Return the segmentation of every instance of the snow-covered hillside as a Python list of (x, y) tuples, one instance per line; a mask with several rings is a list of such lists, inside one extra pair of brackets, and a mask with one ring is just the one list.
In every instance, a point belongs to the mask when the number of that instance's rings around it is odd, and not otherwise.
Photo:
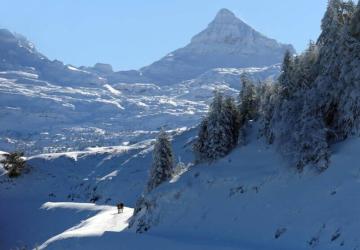
[[(30, 172), (15, 180), (8, 179), (5, 175), (1, 176), (1, 208), (2, 214), (0, 218), (1, 225), (6, 225), (6, 237), (1, 237), (0, 249), (12, 249), (16, 247), (23, 247), (29, 249), (44, 242), (54, 236), (79, 223), (84, 219), (91, 217), (99, 211), (109, 209), (105, 205), (113, 205), (121, 200), (127, 204), (131, 204), (143, 187), (143, 183), (146, 173), (140, 164), (134, 165), (130, 168), (125, 167), (126, 163), (133, 155), (139, 154), (148, 147), (150, 142), (146, 142), (141, 144), (121, 147), (92, 149), (85, 152), (76, 152), (64, 154), (40, 155), (29, 160)], [(75, 207), (69, 206), (76, 210), (70, 211), (65, 209), (48, 211), (42, 207), (45, 202), (71, 202), (65, 204), (71, 204), (75, 202), (87, 203), (96, 201), (105, 206), (90, 208), (84, 205)], [(99, 192), (98, 187), (102, 185), (106, 186), (110, 181), (113, 185), (109, 192)], [(127, 173), (119, 177), (117, 171)]]
[[(301, 174), (296, 173), (287, 167), (287, 163), (277, 154), (275, 149), (256, 138), (257, 127), (253, 125), (248, 145), (236, 149), (227, 157), (210, 165), (204, 164), (191, 167), (178, 178), (162, 185), (150, 195), (155, 205), (147, 214), (151, 227), (147, 234), (136, 234), (133, 229), (125, 229), (131, 213), (129, 209), (118, 215), (115, 204), (122, 200), (127, 207), (133, 207), (144, 186), (151, 158), (151, 141), (126, 147), (90, 149), (86, 152), (80, 152), (36, 156), (30, 160), (31, 171), (16, 181), (9, 181), (6, 176), (1, 177), (0, 199), (7, 201), (1, 205), (1, 211), (8, 216), (0, 216), (0, 223), (7, 226), (7, 237), (2, 246), (6, 250), (11, 246), (45, 247), (52, 249), (142, 249), (146, 246), (149, 250), (164, 246), (170, 249), (302, 249), (357, 249), (360, 245), (360, 239), (357, 234), (360, 225), (356, 215), (360, 207), (359, 203), (353, 200), (359, 195), (360, 168), (355, 163), (359, 161), (358, 150), (360, 146), (360, 141), (357, 137), (335, 146), (330, 168), (322, 174), (309, 171)], [(196, 130), (192, 129), (181, 133), (174, 137), (173, 145), (176, 156), (186, 163), (193, 161), (189, 143), (194, 137)], [(95, 199), (96, 205), (87, 204)]]
[[(0, 249), (10, 249), (14, 247), (22, 247), (31, 248), (44, 242), (86, 219), (94, 216), (97, 211), (109, 211), (110, 207), (98, 207), (90, 208), (86, 205), (70, 205), (74, 203), (94, 203), (103, 205), (112, 206), (121, 201), (128, 207), (134, 207), (136, 200), (143, 191), (149, 168), (152, 159), (151, 152), (153, 140), (147, 140), (140, 143), (124, 146), (97, 148), (89, 148), (84, 151), (38, 155), (28, 158), (29, 172), (16, 179), (10, 179), (3, 172), (0, 178), (0, 205), (1, 214), (0, 219), (0, 225), (6, 225), (6, 237), (1, 237)], [(184, 161), (190, 162), (192, 156), (188, 147), (183, 147), (187, 140), (195, 135), (194, 130), (178, 130), (171, 133), (180, 140), (175, 146), (177, 151), (184, 152)], [(40, 208), (47, 202), (55, 202), (50, 211)], [(56, 208), (74, 208), (74, 211)], [(68, 206), (58, 202), (68, 202)], [(113, 206), (113, 213), (117, 212)]]
[(253, 136), (250, 143), (233, 151), (229, 156), (212, 164), (203, 164), (192, 168), (187, 172), (175, 183), (164, 184), (148, 197), (153, 203), (144, 216), (140, 213), (139, 218), (149, 222), (150, 228), (148, 235), (161, 235), (174, 239), (183, 239), (190, 240), (195, 244), (206, 244), (219, 247), (216, 249), (307, 249), (311, 248), (322, 249), (355, 249), (359, 247), (360, 239), (357, 233), (360, 228), (356, 213), (360, 208), (359, 202), (355, 202), (354, 198), (359, 195), (359, 188), (360, 168), (356, 163), (359, 159), (357, 152), (360, 146), (360, 140), (355, 138), (335, 146), (330, 167), (325, 173), (320, 174), (309, 171), (305, 173), (299, 174), (289, 169), (287, 164), (276, 152), (272, 147), (267, 146)]
[(132, 143), (154, 137), (154, 133), (162, 126), (171, 129), (195, 126), (206, 110), (214, 90), (219, 89), (230, 95), (236, 95), (240, 86), (239, 80), (241, 73), (248, 72), (254, 79), (263, 80), (268, 78), (272, 79), (279, 74), (279, 65), (265, 68), (231, 69), (214, 69), (192, 80), (175, 85), (162, 86), (146, 83), (131, 83), (105, 84), (91, 87), (81, 86), (61, 86), (44, 80), (40, 80), (38, 74), (21, 71), (6, 71), (0, 72), (0, 121), (0, 148), (9, 151), (16, 149), (24, 150), (28, 154), (81, 150), (90, 146), (101, 146), (120, 145), (128, 142)]
[[(120, 145), (124, 143), (138, 141), (145, 138), (153, 137), (152, 133), (165, 124), (169, 124), (168, 129), (190, 125), (194, 125), (207, 108), (206, 104), (207, 100), (193, 100), (180, 97), (188, 91), (185, 87), (176, 89), (161, 89), (155, 85), (143, 84), (134, 84), (130, 85), (120, 84), (113, 87), (109, 85), (104, 85), (96, 87), (64, 87), (36, 79), (36, 75), (26, 75), (22, 72), (2, 72), (0, 80), (0, 113), (2, 118), (0, 122), (1, 126), (0, 134), (1, 148), (5, 150), (23, 149), (29, 154), (45, 152), (52, 152), (80, 150), (90, 146)], [(210, 87), (207, 91), (212, 91)]]

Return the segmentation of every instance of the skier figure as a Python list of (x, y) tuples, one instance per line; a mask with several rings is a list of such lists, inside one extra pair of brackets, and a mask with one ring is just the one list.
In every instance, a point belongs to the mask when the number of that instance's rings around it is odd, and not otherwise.
[(119, 203), (118, 205), (117, 203), (118, 214), (121, 213), (123, 213), (124, 205), (123, 203)]

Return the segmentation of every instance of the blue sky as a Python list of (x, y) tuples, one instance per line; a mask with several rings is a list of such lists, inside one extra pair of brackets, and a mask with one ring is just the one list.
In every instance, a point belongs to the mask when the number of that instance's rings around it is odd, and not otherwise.
[(327, 0), (100, 0), (1, 0), (0, 17), (0, 26), (24, 35), (35, 44), (39, 51), (52, 59), (57, 59), (77, 66), (82, 65), (92, 65), (97, 62), (103, 62), (112, 64), (116, 70), (123, 69), (136, 69), (149, 64), (175, 49), (185, 46), (190, 40), (192, 36), (204, 29), (214, 17), (219, 9), (226, 8), (234, 12), (237, 16), (262, 33), (281, 42), (293, 44), (298, 51), (302, 51), (310, 39), (315, 40), (320, 33), (320, 22), (326, 8)]

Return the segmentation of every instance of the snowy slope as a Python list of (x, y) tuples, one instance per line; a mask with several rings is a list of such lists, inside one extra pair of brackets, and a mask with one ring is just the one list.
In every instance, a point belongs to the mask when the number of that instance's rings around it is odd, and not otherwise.
[[(359, 161), (358, 150), (360, 146), (360, 138), (353, 138), (334, 147), (330, 168), (322, 174), (307, 172), (299, 174), (288, 167), (286, 162), (271, 148), (255, 137), (256, 127), (251, 130), (253, 134), (248, 145), (236, 149), (227, 157), (213, 164), (194, 166), (177, 179), (161, 186), (150, 195), (156, 205), (155, 209), (148, 213), (148, 217), (152, 223), (150, 231), (144, 234), (136, 234), (133, 229), (124, 229), (129, 218), (129, 213), (117, 215), (114, 205), (121, 200), (129, 207), (133, 207), (144, 186), (151, 160), (151, 151), (150, 142), (122, 148), (92, 149), (85, 152), (37, 156), (30, 160), (33, 170), (16, 182), (8, 182), (6, 177), (1, 177), (0, 197), (7, 205), (1, 207), (0, 224), (12, 225), (8, 227), (10, 237), (3, 243), (6, 248), (12, 245), (45, 246), (49, 249), (140, 249), (148, 248), (155, 249), (162, 245), (172, 249), (247, 249), (251, 250), (266, 249), (355, 249), (360, 246), (358, 212), (360, 204), (356, 199), (359, 195), (360, 169), (355, 163)], [(177, 156), (185, 163), (193, 162), (189, 143), (194, 137), (196, 130), (189, 130), (174, 137), (173, 145)], [(87, 203), (94, 197), (99, 197), (95, 206)], [(27, 208), (25, 213), (18, 205), (25, 203)]]
[[(6, 176), (2, 176), (0, 183), (1, 187), (0, 197), (2, 201), (0, 207), (2, 214), (0, 218), (1, 225), (6, 225), (6, 237), (1, 237), (0, 249), (9, 249), (13, 247), (33, 247), (81, 222), (81, 220), (91, 217), (97, 213), (96, 209), (83, 208), (78, 212), (65, 209), (52, 209), (48, 211), (41, 207), (47, 202), (77, 202), (85, 203), (92, 202), (98, 199), (101, 204), (115, 205), (120, 199), (129, 204), (142, 189), (145, 173), (137, 173), (139, 166), (129, 169), (122, 166), (131, 156), (140, 152), (148, 146), (150, 142), (140, 145), (103, 149), (90, 150), (86, 152), (78, 152), (63, 154), (42, 155), (29, 160), (30, 172), (15, 180), (9, 180)], [(113, 182), (115, 188), (122, 191), (111, 197), (97, 191), (98, 182), (104, 182), (116, 176), (115, 170), (127, 172), (121, 181)], [(111, 208), (104, 207), (98, 209), (104, 212)], [(131, 183), (126, 178), (131, 179)]]
[(47, 202), (41, 208), (49, 210), (60, 208), (70, 209), (95, 211), (100, 211), (100, 212), (86, 220), (83, 221), (78, 225), (69, 229), (62, 233), (51, 238), (39, 246), (38, 247), (39, 249), (43, 249), (49, 246), (53, 242), (69, 238), (86, 237), (93, 236), (102, 236), (106, 232), (120, 232), (124, 230), (128, 227), (128, 219), (133, 215), (133, 209), (125, 207), (122, 213), (120, 213), (115, 210), (113, 206), (96, 205), (92, 203), (73, 203), (65, 202), (61, 203)]
[(143, 84), (118, 84), (114, 86), (106, 85), (91, 88), (87, 87), (65, 87), (35, 79), (36, 75), (23, 77), (23, 72), (2, 72), (0, 80), (0, 127), (0, 148), (9, 151), (16, 148), (25, 150), (29, 154), (78, 150), (91, 146), (97, 146), (118, 145), (122, 143), (138, 141), (148, 138), (153, 138), (153, 132), (168, 122), (170, 128), (174, 128), (196, 124), (202, 113), (207, 109), (206, 100), (193, 100), (178, 97), (188, 89), (161, 89), (155, 85)]
[(329, 169), (321, 175), (311, 172), (300, 174), (290, 170), (284, 160), (278, 157), (275, 151), (253, 137), (250, 144), (245, 147), (236, 149), (231, 155), (213, 164), (196, 166), (181, 177), (177, 182), (163, 185), (147, 199), (155, 201), (154, 208), (146, 213), (145, 217), (151, 221), (152, 227), (148, 235), (160, 235), (173, 239), (181, 238), (199, 243), (204, 242), (212, 246), (217, 245), (219, 249), (233, 248), (238, 249), (358, 249), (360, 242), (358, 233), (360, 226), (357, 214), (360, 208), (360, 203), (355, 200), (359, 195), (360, 169), (356, 163), (360, 160), (357, 152), (360, 147), (360, 138), (354, 138), (333, 148), (334, 152)]
[[(5, 175), (0, 175), (0, 225), (6, 225), (6, 237), (0, 237), (0, 249), (9, 249), (13, 247), (25, 247), (29, 248), (40, 245), (49, 239), (94, 216), (101, 211), (110, 216), (112, 210), (116, 212), (114, 205), (121, 201), (127, 206), (133, 207), (137, 198), (143, 190), (148, 173), (148, 169), (151, 163), (151, 149), (153, 140), (147, 140), (140, 143), (126, 146), (89, 148), (83, 151), (60, 153), (44, 154), (27, 158), (30, 167), (29, 172), (14, 180), (9, 178)], [(194, 135), (194, 130), (186, 131), (178, 130), (170, 133), (174, 135), (184, 133), (182, 141)], [(100, 207), (89, 209), (88, 202), (111, 207)], [(54, 202), (54, 209), (48, 211), (44, 208), (50, 207), (45, 202)], [(176, 146), (178, 151), (188, 150), (182, 148), (184, 142)]]

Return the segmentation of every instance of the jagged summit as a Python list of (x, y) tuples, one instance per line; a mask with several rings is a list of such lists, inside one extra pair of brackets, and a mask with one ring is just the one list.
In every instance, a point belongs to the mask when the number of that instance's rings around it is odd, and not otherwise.
[(229, 67), (233, 68), (252, 67), (260, 67), (267, 66), (281, 62), (284, 54), (286, 50), (295, 51), (291, 45), (282, 44), (273, 39), (266, 37), (241, 20), (233, 13), (227, 9), (221, 9), (205, 29), (193, 37), (188, 45), (169, 54), (155, 63), (141, 69), (142, 74), (158, 82), (167, 83), (174, 83), (193, 78), (211, 69)]
[[(209, 44), (228, 45), (233, 47), (233, 49), (240, 49), (247, 50), (251, 44), (256, 45), (258, 40), (272, 40), (263, 36), (258, 32), (237, 17), (230, 11), (226, 9), (221, 9), (217, 14), (213, 21), (209, 24), (207, 28), (192, 38), (190, 45)], [(278, 44), (274, 39), (272, 42), (272, 46), (277, 46)], [(234, 47), (235, 44), (241, 45), (241, 48)], [(262, 43), (267, 42), (265, 41), (261, 41)]]
[(246, 33), (251, 32), (252, 28), (244, 22), (235, 16), (236, 15), (227, 9), (221, 9), (213, 20), (208, 26), (205, 30), (196, 35), (192, 38), (191, 43), (198, 43), (221, 42), (230, 42), (234, 38), (238, 38), (242, 36)]
[(234, 24), (248, 26), (246, 27), (252, 28), (248, 25), (238, 17), (231, 11), (225, 8), (223, 8), (218, 11), (214, 19), (213, 20), (209, 25), (209, 26), (214, 25), (229, 25)]
[(229, 10), (225, 8), (223, 8), (219, 10), (214, 20), (214, 21), (231, 20), (239, 20), (234, 13)]

